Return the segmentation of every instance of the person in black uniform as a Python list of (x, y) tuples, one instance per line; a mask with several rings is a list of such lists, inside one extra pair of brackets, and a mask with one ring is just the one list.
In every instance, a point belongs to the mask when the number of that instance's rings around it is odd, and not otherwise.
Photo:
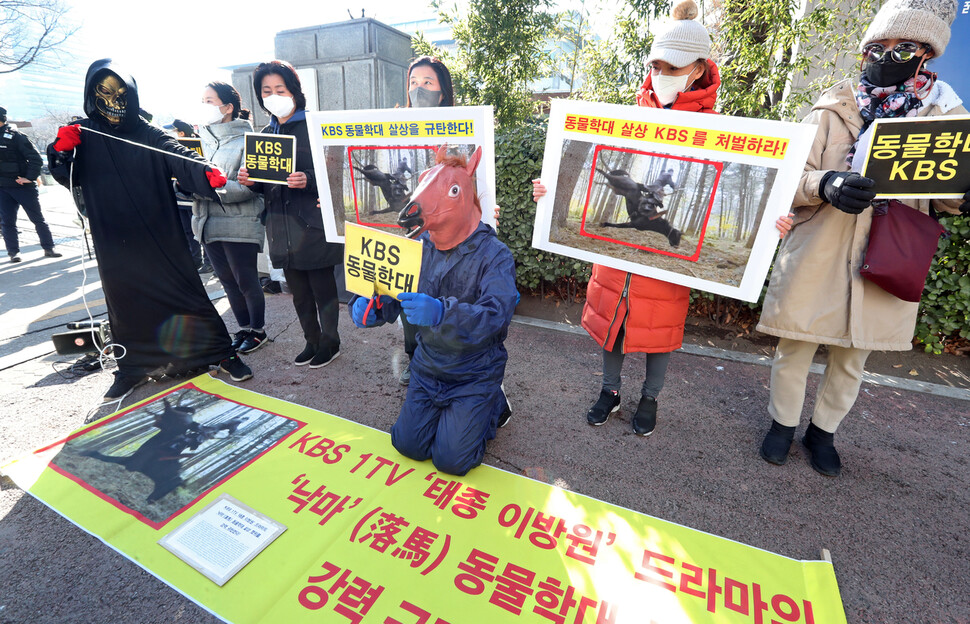
[(21, 205), (35, 227), (46, 257), (60, 257), (63, 255), (55, 251), (53, 239), (49, 228), (42, 214), (36, 180), (40, 176), (43, 163), (40, 154), (27, 137), (9, 126), (7, 122), (7, 111), (0, 106), (0, 224), (2, 224), (2, 234), (10, 263), (21, 262), (18, 233), (16, 225), (18, 209)]

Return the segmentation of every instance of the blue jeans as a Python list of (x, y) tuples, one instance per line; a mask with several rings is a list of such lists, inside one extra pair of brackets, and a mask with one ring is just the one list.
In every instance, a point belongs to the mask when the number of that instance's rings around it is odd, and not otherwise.
[(16, 187), (0, 186), (0, 224), (2, 224), (2, 234), (8, 255), (13, 256), (20, 252), (17, 227), (16, 226), (18, 207), (22, 206), (29, 219), (34, 225), (43, 250), (53, 250), (54, 242), (49, 228), (41, 212), (37, 187), (33, 183)]

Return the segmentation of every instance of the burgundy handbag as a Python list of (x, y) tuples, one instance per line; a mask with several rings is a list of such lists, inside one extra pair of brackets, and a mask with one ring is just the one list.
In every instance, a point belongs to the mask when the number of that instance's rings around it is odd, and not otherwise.
[(930, 266), (938, 247), (939, 237), (945, 230), (936, 220), (914, 208), (895, 200), (890, 200), (887, 204), (874, 204), (868, 246), (860, 273), (866, 279), (904, 301), (919, 302)]

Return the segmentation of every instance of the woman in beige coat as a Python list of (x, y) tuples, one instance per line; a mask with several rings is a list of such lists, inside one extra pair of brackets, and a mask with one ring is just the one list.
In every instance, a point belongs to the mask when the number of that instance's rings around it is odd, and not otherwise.
[[(784, 464), (800, 420), (808, 372), (819, 344), (829, 347), (826, 369), (817, 394), (813, 416), (803, 439), (814, 469), (827, 476), (838, 476), (842, 465), (834, 444), (834, 432), (857, 398), (867, 356), (874, 350), (910, 350), (919, 304), (903, 301), (862, 278), (859, 272), (867, 245), (872, 215), (873, 181), (859, 175), (872, 121), (877, 118), (968, 114), (953, 89), (922, 68), (925, 62), (944, 53), (956, 9), (955, 0), (890, 0), (878, 13), (863, 38), (864, 70), (858, 85), (847, 79), (824, 92), (804, 122), (818, 124), (817, 135), (794, 201), (795, 225), (778, 252), (758, 329), (780, 338), (771, 370), (769, 412), (774, 420), (761, 446), (761, 456), (770, 463)], [(970, 211), (970, 191), (963, 200), (906, 200), (925, 214), (931, 206), (938, 211), (954, 213)]]

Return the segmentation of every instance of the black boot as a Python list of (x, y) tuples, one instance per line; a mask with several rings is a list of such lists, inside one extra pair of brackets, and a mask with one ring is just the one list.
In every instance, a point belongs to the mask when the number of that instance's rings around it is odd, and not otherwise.
[(818, 472), (826, 476), (835, 477), (840, 476), (841, 466), (841, 461), (838, 453), (834, 446), (834, 433), (827, 432), (810, 423), (803, 438), (803, 443), (810, 452), (810, 465)]
[(639, 436), (649, 436), (654, 430), (656, 424), (657, 406), (657, 401), (652, 397), (642, 395), (635, 413), (632, 419), (632, 427), (635, 434)]
[(792, 426), (784, 426), (773, 420), (770, 429), (766, 434), (760, 449), (760, 456), (767, 462), (778, 465), (782, 465), (786, 463), (796, 427)]

